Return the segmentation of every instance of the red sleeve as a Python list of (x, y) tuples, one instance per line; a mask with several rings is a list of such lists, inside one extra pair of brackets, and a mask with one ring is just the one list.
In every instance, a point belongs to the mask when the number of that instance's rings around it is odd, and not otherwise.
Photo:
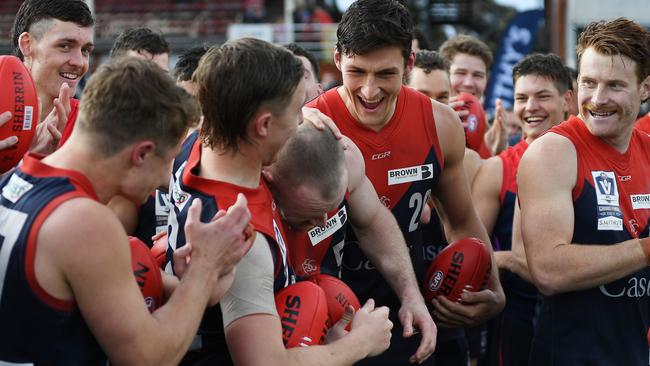
[(70, 136), (75, 125), (78, 113), (79, 106), (80, 100), (72, 98), (70, 101), (71, 109), (66, 124), (62, 133), (62, 136), (58, 147), (60, 148), (67, 140)]

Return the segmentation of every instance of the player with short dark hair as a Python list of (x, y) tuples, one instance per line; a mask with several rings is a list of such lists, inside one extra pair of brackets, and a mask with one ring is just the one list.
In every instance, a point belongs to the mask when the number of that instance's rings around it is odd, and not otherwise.
[[(455, 112), (448, 107), (431, 101), (428, 97), (402, 85), (403, 77), (413, 66), (414, 58), (411, 49), (413, 23), (408, 10), (396, 0), (360, 0), (350, 5), (337, 29), (338, 40), (334, 60), (343, 76), (343, 86), (327, 92), (309, 104), (331, 117), (344, 134), (354, 141), (364, 156), (367, 174), (382, 202), (390, 208), (396, 218), (410, 250), (412, 264), (421, 279), (425, 271), (419, 218), (430, 194), (437, 200), (437, 206), (445, 209), (453, 229), (450, 233), (451, 240), (466, 236), (477, 236), (488, 242), (487, 236), (469, 200), (469, 189), (462, 166), (464, 139), (462, 128)], [(343, 279), (361, 299), (372, 297), (392, 308), (410, 307), (408, 312), (399, 311), (402, 327), (396, 327), (391, 347), (386, 353), (367, 363), (394, 365), (422, 362), (429, 356), (431, 336), (422, 330), (423, 336), (413, 336), (413, 327), (430, 326), (430, 318), (423, 306), (417, 283), (411, 282), (412, 275), (404, 270), (400, 277), (382, 278), (372, 262), (359, 250), (354, 233), (349, 232), (343, 260)], [(490, 290), (464, 293), (464, 304), (456, 304), (444, 299), (433, 301), (434, 313), (445, 326), (463, 326), (481, 321), (497, 313), (504, 304), (496, 270), (491, 275)]]
[(290, 43), (284, 46), (301, 60), (305, 69), (306, 91), (306, 100), (309, 101), (323, 93), (322, 85), (319, 81), (319, 63), (315, 56), (310, 52), (295, 43)]
[(580, 114), (551, 129), (528, 148), (520, 161), (518, 175), (518, 195), (521, 212), (521, 232), (528, 266), (533, 282), (544, 296), (530, 357), (530, 365), (570, 365), (583, 364), (616, 365), (641, 365), (648, 362), (649, 300), (646, 287), (639, 284), (650, 282), (650, 242), (648, 238), (650, 217), (650, 136), (635, 129), (634, 125), (641, 102), (650, 96), (650, 34), (645, 27), (624, 18), (590, 23), (579, 36), (577, 49), (579, 66), (578, 95)]
[(520, 159), (530, 144), (549, 129), (565, 120), (571, 95), (568, 87), (570, 79), (560, 58), (553, 54), (531, 54), (519, 61), (513, 68), (514, 102), (514, 114), (521, 122), (525, 139), (496, 156), (486, 160), (480, 169), (472, 186), (473, 200), (479, 216), (491, 237), (495, 252), (495, 258), (501, 272), (501, 281), (506, 297), (506, 306), (502, 314), (491, 322), (489, 327), (488, 362), (492, 365), (519, 365), (527, 363), (534, 329), (534, 321), (539, 295), (535, 288), (529, 281), (529, 275), (519, 276), (521, 264), (518, 260), (520, 256), (513, 255), (512, 232), (520, 229), (513, 226), (517, 188), (517, 171)]
[(168, 56), (170, 50), (169, 45), (162, 34), (157, 33), (146, 27), (140, 27), (125, 30), (117, 37), (110, 51), (110, 57), (114, 58), (126, 56), (137, 56), (145, 59), (149, 59), (153, 61), (166, 71), (169, 71)]
[(84, 102), (79, 113), (79, 125), (66, 145), (45, 158), (32, 154), (26, 155), (23, 164), (1, 181), (0, 214), (2, 242), (0, 246), (0, 360), (13, 363), (82, 365), (111, 363), (120, 364), (157, 364), (178, 362), (190, 345), (208, 301), (216, 302), (229, 285), (234, 265), (246, 252), (253, 241), (244, 241), (244, 232), (250, 216), (244, 196), (222, 217), (208, 217), (208, 224), (200, 223), (201, 207), (198, 202), (191, 203), (192, 209), (185, 229), (192, 240), (192, 258), (181, 282), (165, 275), (164, 286), (167, 294), (172, 292), (166, 304), (150, 314), (133, 274), (127, 237), (118, 220), (104, 204), (117, 193), (136, 201), (146, 197), (160, 177), (167, 174), (171, 160), (178, 151), (187, 129), (198, 121), (198, 109), (192, 98), (180, 88), (158, 67), (149, 61), (126, 59), (107, 63), (99, 68), (90, 79), (84, 91)]

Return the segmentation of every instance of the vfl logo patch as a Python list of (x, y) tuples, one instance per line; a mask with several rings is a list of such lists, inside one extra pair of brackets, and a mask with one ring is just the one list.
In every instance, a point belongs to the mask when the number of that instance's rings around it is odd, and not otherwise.
[(619, 197), (616, 180), (615, 172), (601, 171), (592, 171), (592, 176), (595, 188), (597, 199), (597, 204), (602, 205), (619, 206)]
[(15, 174), (13, 174), (10, 179), (6, 186), (2, 190), (2, 196), (4, 197), (13, 203), (15, 203), (27, 192), (32, 189), (33, 185)]
[(650, 209), (650, 194), (639, 194), (635, 195), (631, 195), (632, 208), (635, 209)]
[(388, 185), (393, 185), (412, 182), (416, 181), (420, 181), (429, 179), (433, 179), (433, 164), (428, 164), (424, 165), (390, 170), (388, 172)]
[(344, 205), (337, 213), (327, 220), (326, 224), (322, 227), (316, 227), (307, 232), (312, 246), (315, 246), (328, 237), (332, 235), (337, 231), (342, 228), (347, 221), (347, 211)]

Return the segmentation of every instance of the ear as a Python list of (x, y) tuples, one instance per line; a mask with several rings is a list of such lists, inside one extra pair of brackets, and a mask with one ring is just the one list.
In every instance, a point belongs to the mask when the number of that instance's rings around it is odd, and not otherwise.
[(256, 116), (253, 122), (254, 131), (258, 136), (265, 137), (269, 136), (271, 127), (272, 120), (272, 114), (270, 111), (262, 110)]
[(18, 41), (18, 45), (20, 50), (24, 57), (29, 57), (32, 55), (32, 51), (33, 45), (35, 40), (31, 34), (27, 32), (24, 32), (19, 36)]
[(341, 55), (337, 48), (335, 46), (334, 53), (334, 61), (336, 66), (338, 70), (342, 72), (341, 65)]
[(641, 100), (642, 102), (650, 98), (650, 76), (647, 76), (643, 81), (641, 84)]
[(563, 112), (567, 112), (569, 111), (569, 107), (572, 102), (572, 100), (573, 94), (577, 92), (578, 91), (568, 89), (564, 94), (562, 100), (563, 98), (563, 104), (562, 108)]
[(410, 73), (414, 66), (415, 56), (415, 52), (411, 51), (411, 52), (407, 60), (406, 59), (405, 71), (404, 73), (405, 77)]
[(131, 164), (134, 166), (139, 167), (143, 165), (147, 160), (151, 156), (155, 153), (155, 146), (154, 142), (150, 141), (142, 141), (135, 144), (132, 149), (131, 154)]
[(323, 94), (324, 92), (323, 88), (321, 83), (319, 83), (321, 82), (317, 83), (317, 87), (318, 95)]

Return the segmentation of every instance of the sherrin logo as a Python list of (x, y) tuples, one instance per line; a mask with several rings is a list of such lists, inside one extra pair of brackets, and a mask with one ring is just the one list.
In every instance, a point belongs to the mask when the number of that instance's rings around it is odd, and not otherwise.
[(433, 179), (433, 164), (425, 164), (427, 165), (416, 166), (396, 169), (388, 171), (388, 185), (393, 185), (412, 182), (416, 181), (420, 181), (429, 179)]
[(433, 292), (437, 291), (439, 289), (441, 282), (442, 284), (443, 275), (442, 271), (437, 271), (432, 277), (429, 284), (429, 289)]

